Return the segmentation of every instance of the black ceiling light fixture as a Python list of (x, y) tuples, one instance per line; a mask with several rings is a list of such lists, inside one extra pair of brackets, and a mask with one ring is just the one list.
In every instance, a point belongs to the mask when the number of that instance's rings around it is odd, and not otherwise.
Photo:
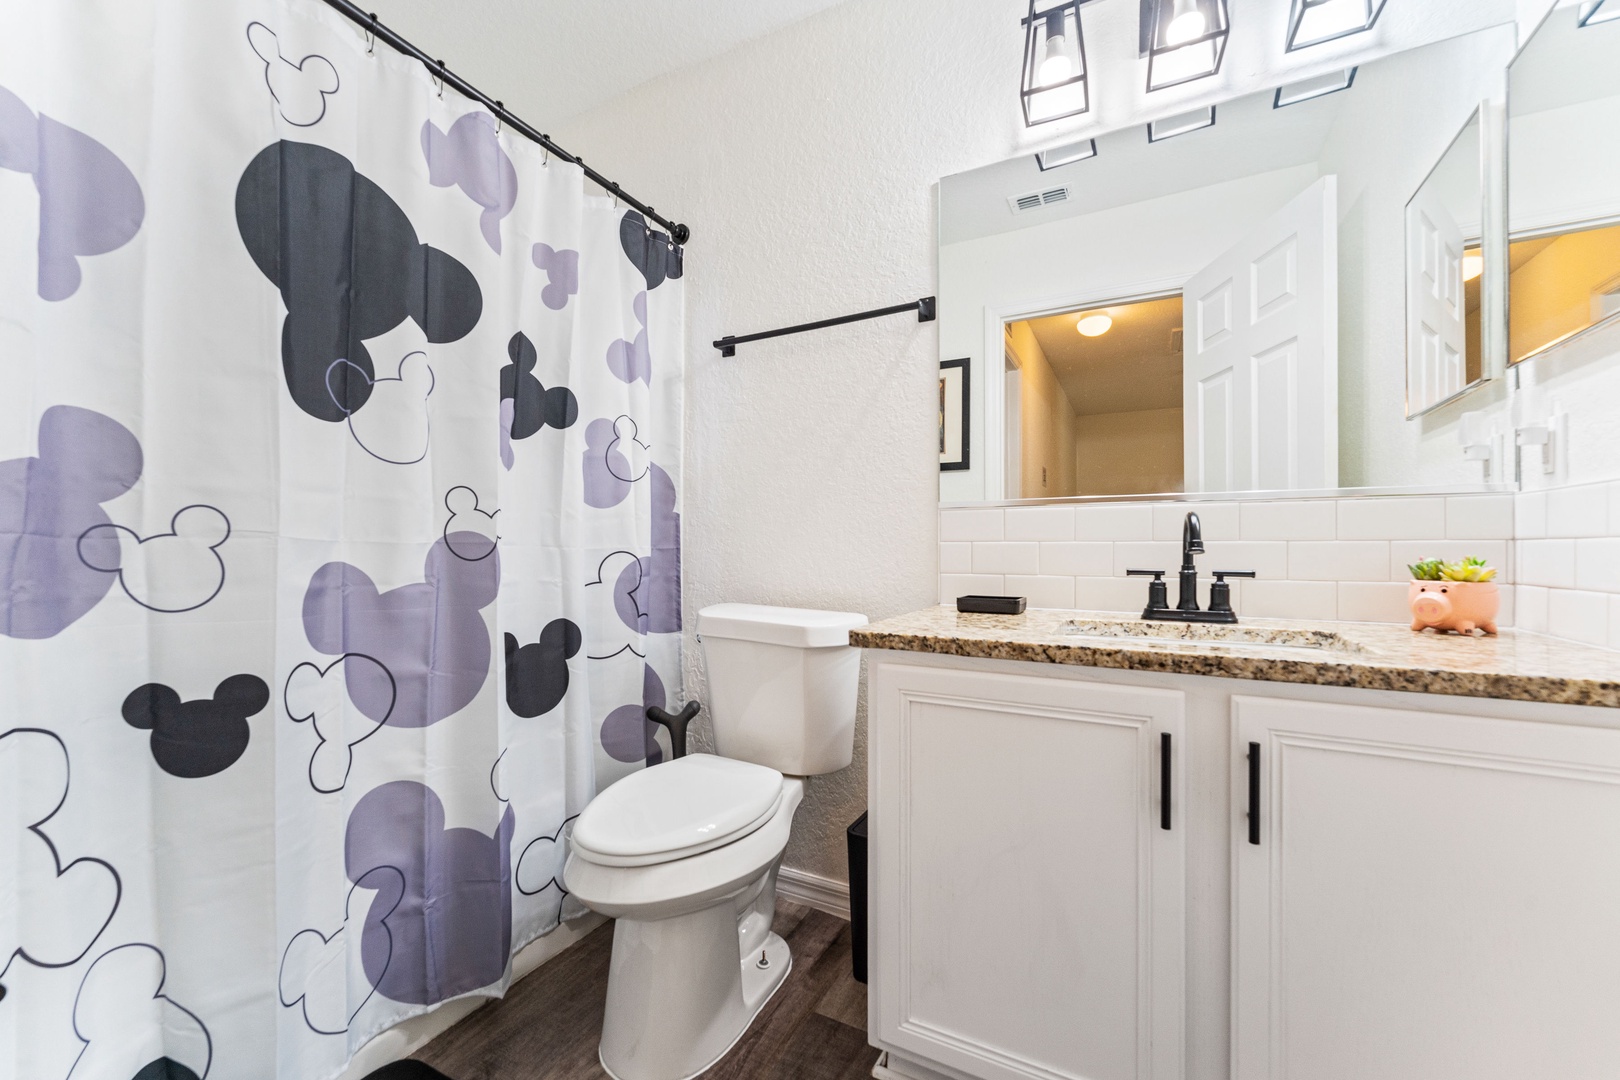
[(1577, 27), (1585, 27), (1620, 19), (1620, 0), (1584, 0), (1578, 10)]
[(1036, 154), (1039, 171), (1046, 171), (1062, 166), (1093, 158), (1097, 153), (1096, 138), (1089, 138), (1078, 142), (1041, 151)]
[(1147, 90), (1151, 92), (1213, 75), (1219, 72), (1230, 32), (1227, 0), (1141, 0), (1139, 41), (1141, 53), (1148, 61)]
[(1311, 100), (1348, 89), (1352, 86), (1358, 68), (1353, 66), (1342, 70), (1330, 72), (1277, 87), (1274, 96), (1273, 109), (1281, 108)]
[(1291, 0), (1289, 21), (1285, 51), (1293, 51), (1369, 30), (1376, 22), (1384, 6), (1385, 0)]
[(1029, 11), (1024, 21), (1025, 41), (1021, 96), (1026, 127), (1084, 113), (1089, 110), (1089, 94), (1084, 46), (1080, 21), (1080, 8), (1084, 0), (1065, 0), (1059, 3), (1042, 5), (1039, 0), (1030, 0)]

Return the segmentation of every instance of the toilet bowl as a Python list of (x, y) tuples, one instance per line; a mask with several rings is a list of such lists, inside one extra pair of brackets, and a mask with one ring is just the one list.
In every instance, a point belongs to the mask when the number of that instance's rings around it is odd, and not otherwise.
[(733, 1046), (788, 974), (792, 964), (786, 943), (772, 931), (777, 872), (807, 777), (849, 765), (860, 654), (848, 646), (848, 630), (867, 621), (853, 614), (728, 604), (701, 610), (697, 627), (708, 669), (714, 742), (721, 756), (694, 753), (628, 776), (601, 792), (575, 820), (564, 877), (567, 889), (588, 908), (617, 919), (599, 1055), (602, 1066), (616, 1080), (687, 1080), (709, 1069)]

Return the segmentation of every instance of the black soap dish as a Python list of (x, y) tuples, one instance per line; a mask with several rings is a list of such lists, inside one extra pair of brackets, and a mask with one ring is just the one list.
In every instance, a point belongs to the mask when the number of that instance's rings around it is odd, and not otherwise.
[(1026, 598), (1021, 596), (977, 595), (964, 595), (957, 598), (956, 605), (958, 612), (1009, 615), (1023, 614), (1026, 608)]

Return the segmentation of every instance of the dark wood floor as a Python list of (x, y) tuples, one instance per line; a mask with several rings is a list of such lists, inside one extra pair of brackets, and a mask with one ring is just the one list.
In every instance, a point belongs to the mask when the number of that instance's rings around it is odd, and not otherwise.
[[(611, 921), (512, 987), (505, 999), (483, 1008), (435, 1039), (414, 1055), (456, 1080), (606, 1080), (597, 1056), (612, 937)], [(869, 1077), (878, 1052), (866, 1044), (866, 987), (851, 978), (850, 924), (825, 913), (779, 901), (774, 928), (790, 944), (793, 971), (732, 1051), (703, 1077), (708, 1080), (864, 1080)]]

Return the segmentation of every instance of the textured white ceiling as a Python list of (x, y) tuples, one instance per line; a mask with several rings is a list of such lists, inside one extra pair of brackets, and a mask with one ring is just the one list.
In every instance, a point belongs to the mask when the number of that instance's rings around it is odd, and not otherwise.
[(837, 0), (629, 0), (375, 0), (361, 2), (382, 21), (529, 122), (545, 131), (650, 79), (701, 62), (841, 2)]

